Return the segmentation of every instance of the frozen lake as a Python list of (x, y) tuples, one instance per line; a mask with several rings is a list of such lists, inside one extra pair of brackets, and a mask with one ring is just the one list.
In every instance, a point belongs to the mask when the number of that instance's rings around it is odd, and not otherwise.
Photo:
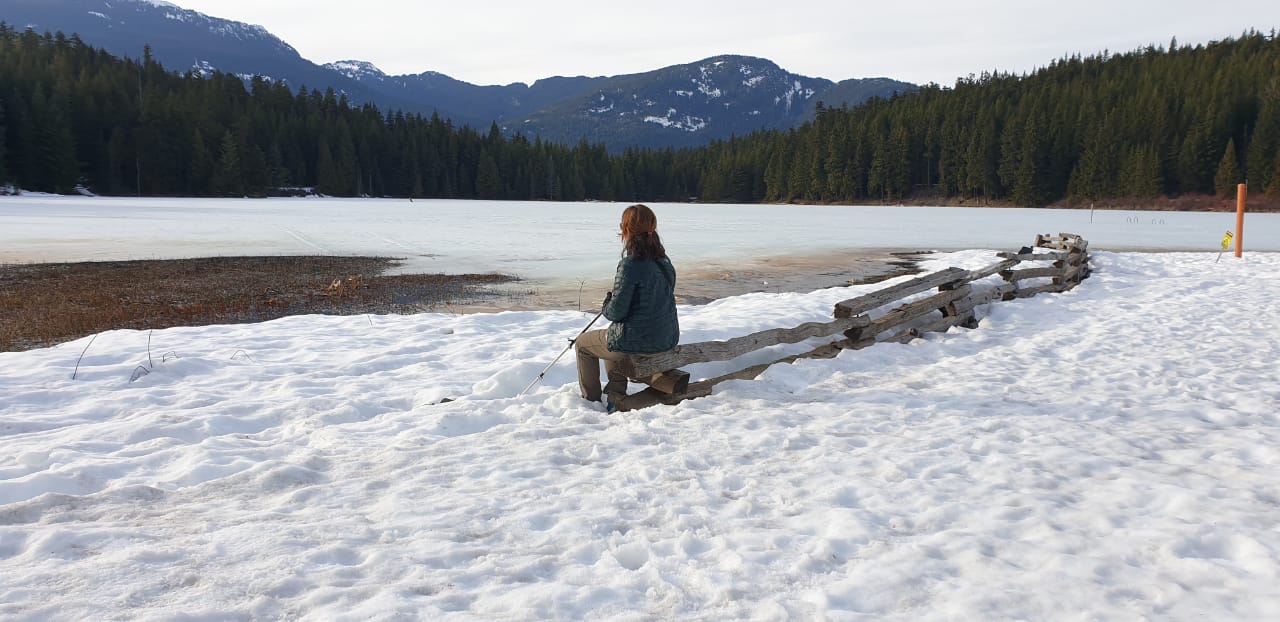
[[(536, 287), (595, 286), (611, 279), (618, 255), (617, 222), (627, 203), (574, 203), (369, 199), (159, 199), (20, 196), (0, 198), (0, 263), (183, 258), (201, 256), (324, 254), (404, 257), (400, 272), (501, 273), (516, 275)], [(1235, 213), (1105, 211), (1034, 209), (924, 207), (651, 204), (659, 218), (659, 232), (684, 276), (748, 273), (766, 278), (784, 268), (819, 273), (868, 255), (879, 262), (887, 251), (990, 249), (1014, 249), (1030, 243), (1037, 233), (1076, 232), (1090, 241), (1092, 250), (1166, 250), (1217, 251), (1224, 232), (1235, 228)], [(1249, 214), (1245, 230), (1246, 251), (1280, 251), (1280, 214)]]

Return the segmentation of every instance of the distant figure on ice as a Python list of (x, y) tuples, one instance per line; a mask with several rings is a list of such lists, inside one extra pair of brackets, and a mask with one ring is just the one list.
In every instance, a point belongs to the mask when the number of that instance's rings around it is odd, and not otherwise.
[(619, 369), (618, 363), (628, 354), (651, 354), (671, 350), (678, 343), (679, 329), (674, 297), (676, 272), (659, 238), (656, 217), (650, 208), (640, 203), (625, 209), (622, 215), (619, 235), (623, 244), (622, 256), (618, 264), (612, 291), (605, 297), (603, 315), (613, 323), (609, 328), (585, 332), (575, 342), (580, 389), (583, 397), (590, 401), (599, 401), (602, 395), (598, 362), (603, 360), (608, 381), (605, 390), (607, 408), (611, 413), (626, 394), (628, 378)]

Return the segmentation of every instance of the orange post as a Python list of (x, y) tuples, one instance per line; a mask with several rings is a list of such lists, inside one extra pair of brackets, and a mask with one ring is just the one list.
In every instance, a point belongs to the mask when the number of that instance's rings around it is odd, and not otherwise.
[(1237, 201), (1237, 211), (1235, 241), (1235, 256), (1238, 258), (1242, 256), (1243, 244), (1243, 229), (1247, 190), (1247, 184), (1242, 183), (1238, 184)]

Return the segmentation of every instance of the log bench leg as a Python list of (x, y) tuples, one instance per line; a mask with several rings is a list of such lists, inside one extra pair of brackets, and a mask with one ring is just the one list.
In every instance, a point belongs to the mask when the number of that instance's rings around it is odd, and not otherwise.
[(616, 406), (618, 411), (623, 412), (665, 403), (682, 400), (688, 391), (690, 379), (690, 374), (684, 370), (675, 369), (654, 374), (648, 378), (630, 379), (649, 387), (637, 393), (626, 395)]
[(669, 370), (650, 376), (652, 377), (639, 381), (667, 395), (684, 393), (687, 391), (690, 379), (690, 374), (682, 370)]
[(641, 391), (625, 396), (620, 402), (615, 405), (617, 412), (626, 412), (636, 410), (664, 403), (665, 399), (672, 397), (656, 389), (650, 387)]

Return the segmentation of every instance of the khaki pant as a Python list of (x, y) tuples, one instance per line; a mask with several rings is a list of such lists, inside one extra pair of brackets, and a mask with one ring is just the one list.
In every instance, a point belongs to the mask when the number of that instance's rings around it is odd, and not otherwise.
[(584, 333), (575, 340), (575, 348), (581, 396), (590, 401), (599, 401), (602, 394), (600, 382), (600, 368), (599, 361), (603, 360), (608, 382), (604, 390), (610, 397), (611, 401), (616, 401), (626, 394), (628, 379), (619, 369), (618, 362), (625, 358), (626, 354), (607, 350), (607, 330), (599, 329)]

